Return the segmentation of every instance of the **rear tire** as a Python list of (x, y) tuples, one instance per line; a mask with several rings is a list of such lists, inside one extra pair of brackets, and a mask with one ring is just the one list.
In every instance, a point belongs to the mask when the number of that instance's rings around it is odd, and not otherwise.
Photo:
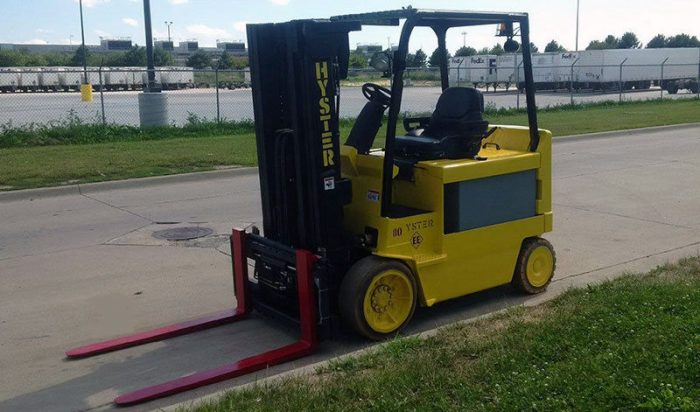
[(417, 287), (415, 278), (409, 268), (401, 262), (375, 256), (368, 256), (355, 263), (347, 272), (340, 286), (339, 299), (339, 309), (342, 317), (349, 326), (359, 334), (372, 340), (382, 340), (394, 336), (408, 324), (415, 310), (417, 299)]
[(556, 256), (553, 248), (550, 242), (545, 239), (538, 237), (524, 239), (516, 264), (514, 275), (511, 283), (517, 289), (528, 294), (537, 294), (545, 291), (552, 279), (556, 266)]

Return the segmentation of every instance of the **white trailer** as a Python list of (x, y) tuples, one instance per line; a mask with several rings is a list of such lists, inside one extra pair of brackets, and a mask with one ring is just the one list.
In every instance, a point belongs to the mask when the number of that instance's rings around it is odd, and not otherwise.
[(450, 73), (455, 84), (467, 83), (471, 83), (476, 86), (485, 86), (496, 85), (497, 81), (497, 56), (493, 55), (477, 55), (473, 56), (452, 58), (450, 64)]
[(517, 74), (518, 67), (521, 61), (521, 58), (519, 54), (505, 54), (497, 57), (497, 84), (505, 86), (507, 90), (511, 85), (516, 84), (519, 80), (522, 81), (522, 78), (519, 79)]
[(34, 91), (38, 90), (40, 82), (39, 81), (40, 71), (35, 68), (30, 68), (29, 70), (23, 69), (19, 73), (18, 79), (19, 81), (19, 89), (23, 91)]
[(19, 69), (13, 68), (0, 68), (0, 92), (13, 92), (17, 91), (21, 82), (21, 75)]
[(59, 75), (59, 83), (64, 91), (79, 90), (80, 86), (82, 82), (83, 74), (81, 69), (77, 67), (66, 67)]
[(674, 85), (684, 85), (697, 79), (700, 62), (700, 48), (664, 48), (662, 49), (629, 49), (589, 50), (580, 52), (580, 59), (577, 64), (578, 82), (584, 87), (603, 90), (610, 89), (644, 89), (649, 88), (653, 81), (660, 82), (663, 76), (664, 86), (668, 85), (672, 89), (666, 89), (671, 92)]
[(559, 52), (553, 56), (553, 72), (552, 77), (558, 88), (568, 88), (571, 86), (572, 72), (574, 81), (576, 80), (576, 71), (580, 56), (579, 52)]
[(63, 68), (55, 67), (49, 67), (47, 68), (42, 68), (39, 74), (39, 86), (41, 90), (48, 91), (58, 91), (60, 87), (59, 75)]
[[(141, 81), (144, 88), (148, 85), (148, 72), (146, 68), (135, 68), (141, 71)], [(155, 68), (155, 83), (158, 84), (162, 84), (162, 80), (161, 77), (162, 75), (161, 68)]]
[(448, 73), (449, 84), (452, 86), (458, 86), (470, 82), (466, 77), (466, 72), (463, 68), (464, 62), (468, 57), (454, 57), (450, 59)]
[[(518, 53), (514, 54), (505, 54), (497, 57), (497, 75), (498, 83), (507, 86), (517, 83), (520, 88), (524, 88), (525, 80), (521, 54)], [(532, 55), (533, 77), (536, 88), (541, 89), (549, 89), (558, 87), (554, 76), (555, 70), (555, 60), (558, 56), (558, 53), (539, 53)]]

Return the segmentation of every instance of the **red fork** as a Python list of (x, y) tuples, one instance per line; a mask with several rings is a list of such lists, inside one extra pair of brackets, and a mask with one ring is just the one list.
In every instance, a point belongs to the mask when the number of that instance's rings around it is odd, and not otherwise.
[[(275, 365), (303, 357), (313, 353), (317, 345), (316, 322), (316, 312), (313, 276), (313, 266), (318, 258), (310, 252), (305, 250), (296, 250), (296, 261), (301, 335), (298, 342), (212, 369), (199, 372), (180, 378), (125, 394), (116, 398), (114, 402), (119, 405), (131, 405), (144, 402), (251, 373)], [(105, 341), (73, 349), (66, 352), (68, 358), (82, 358), (166, 339), (240, 320), (249, 314), (250, 304), (247, 291), (248, 271), (245, 232), (234, 229), (231, 238), (232, 259), (235, 291), (237, 302), (236, 309), (223, 311), (193, 320), (182, 322), (148, 331)]]

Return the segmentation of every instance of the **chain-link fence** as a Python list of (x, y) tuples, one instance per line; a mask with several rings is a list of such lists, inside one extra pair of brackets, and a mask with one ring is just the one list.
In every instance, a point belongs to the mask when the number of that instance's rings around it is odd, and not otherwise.
[[(538, 64), (533, 67), (533, 78), (537, 92), (537, 103), (540, 107), (608, 101), (622, 101), (693, 97), (700, 100), (700, 62), (683, 64), (676, 63), (668, 64), (667, 59), (655, 64), (626, 64), (627, 59), (623, 59), (619, 64), (578, 64), (580, 59), (572, 59), (571, 64), (559, 65)], [(499, 56), (497, 66), (490, 66), (488, 59), (477, 59), (478, 64), (471, 66), (464, 64), (465, 59), (454, 62), (449, 71), (451, 86), (470, 86), (493, 92), (486, 99), (487, 103), (497, 107), (511, 107), (520, 108), (524, 101), (520, 96), (524, 90), (524, 77), (522, 61), (510, 55), (510, 64)], [(515, 96), (514, 100), (507, 96), (512, 89)]]
[[(93, 102), (82, 102), (79, 90), (85, 74), (78, 68), (51, 68), (43, 69), (1, 68), (0, 73), (0, 123), (5, 129), (33, 124), (59, 124), (68, 120), (75, 121), (136, 126), (140, 124), (138, 96), (147, 83), (147, 71), (142, 68), (88, 68), (87, 77), (93, 88)], [(567, 65), (535, 66), (533, 70), (537, 89), (537, 104), (541, 107), (612, 100), (642, 100), (660, 98), (700, 97), (700, 65), (659, 64), (653, 65), (612, 65), (580, 66), (573, 62)], [(239, 121), (253, 118), (253, 110), (249, 70), (197, 70), (182, 68), (161, 68), (156, 70), (156, 81), (167, 95), (168, 123), (178, 126), (198, 121)], [(484, 91), (487, 106), (495, 108), (519, 108), (524, 106), (522, 64), (515, 59), (511, 67), (469, 67), (452, 64), (449, 71), (450, 86), (474, 86)], [(405, 85), (401, 107), (402, 112), (431, 112), (441, 92), (439, 70), (435, 68), (407, 69), (404, 77)], [(350, 70), (348, 78), (341, 83), (341, 117), (355, 117), (365, 103), (360, 86), (368, 81), (389, 87), (390, 79), (381, 73), (369, 70)]]

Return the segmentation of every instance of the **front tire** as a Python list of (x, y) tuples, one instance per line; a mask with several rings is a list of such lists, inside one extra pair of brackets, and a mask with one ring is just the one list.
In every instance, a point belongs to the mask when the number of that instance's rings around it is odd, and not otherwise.
[(556, 256), (553, 247), (550, 242), (545, 239), (539, 237), (527, 238), (523, 243), (517, 261), (513, 278), (511, 283), (517, 289), (528, 294), (537, 294), (545, 291), (552, 279), (556, 265)]
[(373, 340), (383, 340), (396, 334), (408, 324), (415, 310), (417, 299), (417, 287), (415, 278), (409, 268), (401, 262), (375, 256), (368, 256), (355, 263), (346, 274), (341, 284), (339, 296), (340, 313), (346, 323), (360, 335)]

